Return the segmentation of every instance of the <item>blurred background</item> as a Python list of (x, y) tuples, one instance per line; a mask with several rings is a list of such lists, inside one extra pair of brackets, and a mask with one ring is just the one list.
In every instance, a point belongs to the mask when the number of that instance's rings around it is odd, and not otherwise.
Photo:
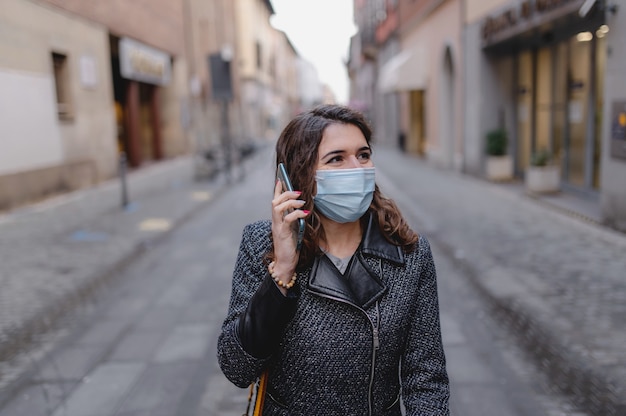
[(0, 0), (0, 415), (218, 415), (243, 413), (247, 393), (228, 384), (215, 365), (215, 340), (228, 303), (230, 275), (243, 224), (269, 216), (272, 178), (272, 147), (285, 124), (297, 114), (321, 103), (342, 103), (363, 112), (373, 125), (377, 181), (399, 204), (415, 228), (429, 237), (439, 262), (443, 329), (453, 389), (453, 415), (626, 415), (626, 237), (626, 1), (617, 0)]

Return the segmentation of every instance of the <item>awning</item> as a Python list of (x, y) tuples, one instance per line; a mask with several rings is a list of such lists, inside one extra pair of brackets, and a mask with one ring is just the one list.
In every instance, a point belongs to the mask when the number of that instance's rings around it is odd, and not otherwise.
[(414, 49), (404, 51), (394, 56), (382, 66), (378, 80), (378, 87), (381, 92), (390, 92), (414, 90), (422, 90), (426, 88), (427, 82), (427, 62), (424, 58), (425, 55), (421, 49)]

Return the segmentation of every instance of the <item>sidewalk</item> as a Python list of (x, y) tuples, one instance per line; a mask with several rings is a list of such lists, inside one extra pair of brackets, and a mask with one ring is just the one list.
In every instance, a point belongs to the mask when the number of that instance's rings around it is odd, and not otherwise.
[(599, 201), (590, 200), (577, 196), (570, 192), (564, 191), (554, 194), (528, 194), (525, 189), (523, 181), (516, 180), (509, 182), (494, 183), (494, 185), (505, 188), (516, 194), (523, 195), (533, 199), (548, 208), (553, 209), (570, 216), (575, 217), (587, 222), (593, 223), (600, 226), (604, 226)]
[[(56, 325), (63, 315), (96, 294), (98, 288), (111, 282), (116, 276), (116, 271), (189, 218), (213, 200), (227, 182), (224, 172), (212, 181), (194, 181), (191, 155), (157, 163), (128, 174), (128, 192), (130, 204), (122, 209), (121, 184), (117, 178), (94, 187), (60, 196), (0, 215), (0, 391), (14, 378), (10, 368), (25, 348), (37, 345), (37, 340)], [(239, 168), (232, 174), (241, 175), (246, 169)]]
[(522, 187), (490, 183), (473, 177), (434, 168), (425, 161), (390, 150), (375, 148), (374, 160), (385, 176), (377, 178), (382, 190), (391, 194), (404, 212), (416, 213), (409, 218), (418, 229), (439, 246), (465, 270), (469, 278), (492, 306), (494, 311), (518, 338), (558, 388), (571, 394), (580, 405), (595, 415), (626, 415), (626, 254), (626, 235), (599, 225), (571, 201), (555, 210), (554, 200), (548, 201), (527, 196)]

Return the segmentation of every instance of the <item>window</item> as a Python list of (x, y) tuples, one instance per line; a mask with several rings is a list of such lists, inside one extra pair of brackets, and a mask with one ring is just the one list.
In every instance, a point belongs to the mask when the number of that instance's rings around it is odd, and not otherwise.
[(53, 52), (52, 56), (55, 85), (58, 115), (60, 119), (67, 119), (72, 117), (69, 85), (68, 60), (66, 55)]
[(274, 55), (272, 55), (270, 59), (269, 68), (269, 72), (272, 78), (275, 79), (276, 79), (276, 56)]
[(257, 69), (261, 69), (262, 67), (262, 48), (260, 42), (256, 42), (256, 59)]

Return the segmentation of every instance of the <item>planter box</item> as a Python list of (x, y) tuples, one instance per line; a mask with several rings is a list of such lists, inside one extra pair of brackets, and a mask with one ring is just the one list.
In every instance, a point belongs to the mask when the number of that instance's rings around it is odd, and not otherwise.
[(548, 165), (546, 166), (529, 166), (525, 174), (525, 183), (527, 191), (535, 193), (552, 193), (560, 191), (560, 168), (556, 165)]
[(505, 155), (503, 156), (488, 156), (486, 162), (486, 176), (488, 180), (495, 181), (502, 181), (511, 180), (513, 176), (513, 161), (510, 155)]

